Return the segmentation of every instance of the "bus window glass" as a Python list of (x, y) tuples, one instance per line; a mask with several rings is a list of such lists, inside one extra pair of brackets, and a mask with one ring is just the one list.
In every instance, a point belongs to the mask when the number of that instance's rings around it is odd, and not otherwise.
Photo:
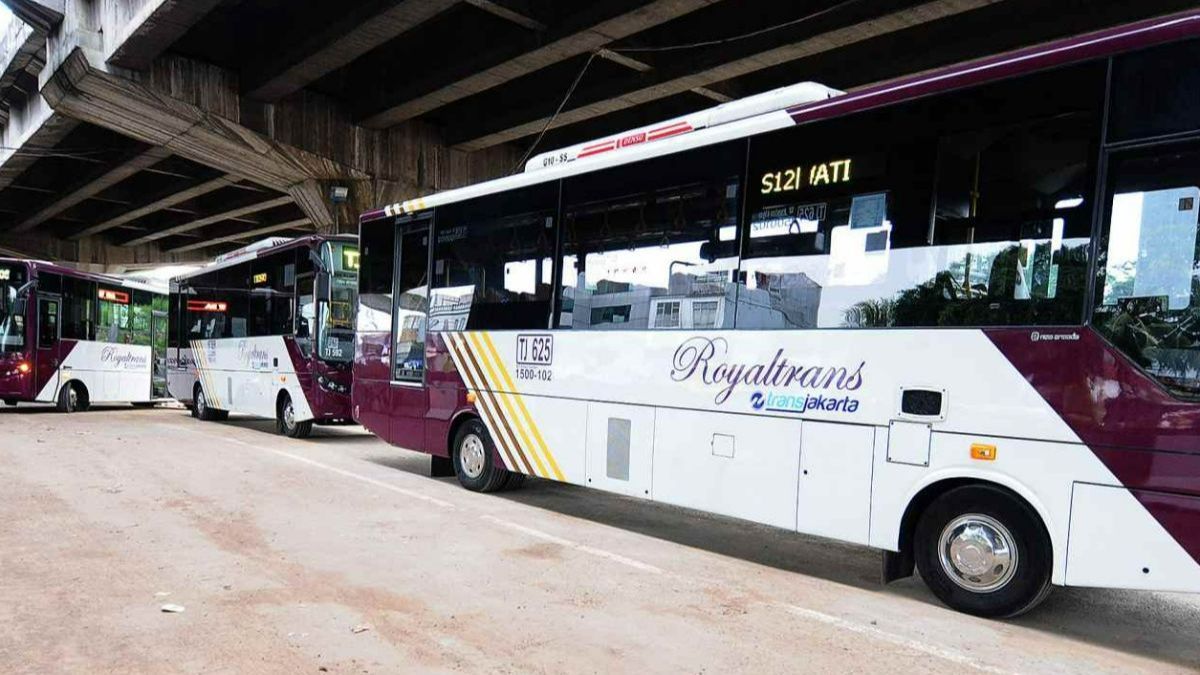
[(60, 277), (54, 275), (59, 282), (63, 301), (61, 317), (61, 329), (63, 339), (74, 340), (85, 340), (104, 339), (103, 335), (96, 335), (95, 312), (98, 301), (98, 287), (96, 282), (66, 276)]
[(363, 255), (358, 277), (359, 289), (359, 303), (356, 319), (358, 332), (385, 332), (390, 330), (391, 324), (393, 288), (393, 274), (395, 250), (395, 225), (390, 221), (366, 224), (361, 228), (360, 239)]
[(555, 238), (554, 221), (558, 195), (557, 182), (484, 197), (441, 208), (437, 213), (437, 239), (434, 255), (434, 279), (429, 321), (429, 330), (547, 328), (550, 316)]
[(24, 303), (18, 301), (17, 292), (27, 281), (26, 267), (19, 265), (0, 265), (0, 352), (23, 351), (26, 344), (25, 331), (25, 318), (23, 314)]
[(312, 356), (312, 343), (316, 318), (316, 304), (314, 292), (314, 277), (310, 274), (297, 278), (296, 303), (296, 320), (295, 341), (301, 352), (306, 358)]
[(393, 379), (400, 382), (423, 382), (425, 366), (425, 345), (428, 304), (428, 290), (427, 267), (429, 256), (428, 231), (423, 224), (408, 232), (401, 230), (396, 284), (399, 294), (396, 300), (394, 333), (395, 339), (394, 370)]
[(61, 304), (57, 298), (41, 297), (39, 301), (38, 318), (38, 348), (43, 349), (51, 349), (58, 341), (60, 336), (59, 331), (59, 323)]
[(900, 107), (767, 134), (752, 140), (746, 259), (742, 262), (747, 297), (739, 303), (739, 328), (872, 328), (906, 326), (1067, 325), (1082, 322), (1092, 207), (1089, 197), (1098, 140), (1103, 69), (1091, 65), (930, 99)]
[(1098, 266), (1097, 299), (1093, 322), (1097, 329), (1140, 366), (1178, 395), (1200, 398), (1200, 273), (1200, 244), (1197, 237), (1200, 212), (1200, 146), (1190, 145), (1113, 156), (1109, 166), (1109, 213)]
[(102, 342), (119, 343), (127, 343), (131, 342), (130, 325), (130, 294), (128, 290), (116, 290), (110, 287), (98, 286), (99, 306), (99, 318), (97, 339)]
[(151, 344), (152, 299), (152, 294), (146, 291), (134, 290), (130, 292), (132, 297), (131, 312), (131, 318), (132, 340), (133, 344), (147, 346)]
[[(623, 330), (648, 329), (729, 328), (733, 326), (734, 309), (738, 301), (736, 279), (738, 263), (736, 225), (739, 213), (740, 174), (745, 162), (745, 142), (733, 142), (567, 179), (564, 183), (562, 284), (558, 328)], [(700, 318), (709, 325), (695, 326), (698, 305)]]
[(329, 299), (323, 299), (319, 304), (321, 334), (318, 341), (321, 359), (349, 363), (354, 357), (354, 313), (357, 303), (357, 277), (359, 269), (359, 250), (356, 244), (345, 242), (326, 242), (322, 248), (329, 276)]

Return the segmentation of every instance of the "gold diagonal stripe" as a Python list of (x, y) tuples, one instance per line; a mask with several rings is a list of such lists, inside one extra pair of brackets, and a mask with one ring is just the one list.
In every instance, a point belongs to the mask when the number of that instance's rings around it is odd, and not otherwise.
[(519, 445), (508, 421), (503, 414), (498, 401), (492, 392), (488, 390), (486, 382), (476, 356), (464, 336), (456, 333), (457, 344), (467, 366), (467, 371), (474, 377), (478, 399), (483, 405), (490, 419), (486, 420), (502, 447), (507, 447), (509, 453), (515, 459), (513, 468), (524, 473), (534, 474), (533, 466)]
[[(442, 337), (463, 378), (465, 384), (471, 389), (476, 390), (477, 395), (478, 409), (486, 424), (490, 428), (495, 428), (495, 422), (491, 419), (492, 415), (482, 395), (478, 393), (478, 387), (476, 383), (474, 374), (470, 372), (465, 362), (465, 358), (459, 353), (460, 347), (456, 345), (448, 333), (444, 333)], [(508, 470), (520, 470), (518, 465), (507, 446), (497, 433), (496, 445), (500, 448), (502, 456)]]
[(554, 476), (557, 480), (565, 482), (565, 478), (558, 465), (533, 418), (523, 400), (523, 396), (519, 392), (498, 351), (488, 332), (483, 332), (482, 337), (496, 362), (506, 384), (516, 401), (532, 433), (547, 461)]
[(549, 477), (549, 473), (529, 436), (526, 432), (520, 416), (507, 396), (501, 393), (504, 389), (503, 383), (493, 367), (485, 346), (477, 333), (469, 333), (468, 336), (474, 345), (487, 370), (491, 377), (490, 382), (495, 386), (491, 387), (497, 394), (517, 429), (524, 443), (524, 447), (527, 447), (537, 466), (538, 470), (537, 475), (541, 477)]
[(192, 341), (192, 347), (194, 360), (197, 368), (197, 374), (205, 394), (210, 400), (212, 404), (217, 404), (216, 407), (220, 410), (219, 405), (212, 390), (213, 388), (208, 376), (207, 360), (203, 355), (203, 349), (199, 347), (201, 341)]

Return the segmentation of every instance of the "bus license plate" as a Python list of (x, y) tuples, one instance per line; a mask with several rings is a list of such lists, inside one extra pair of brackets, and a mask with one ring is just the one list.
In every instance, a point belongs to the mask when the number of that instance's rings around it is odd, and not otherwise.
[(547, 366), (552, 365), (553, 357), (553, 335), (518, 335), (516, 346), (516, 362), (521, 365), (532, 365)]

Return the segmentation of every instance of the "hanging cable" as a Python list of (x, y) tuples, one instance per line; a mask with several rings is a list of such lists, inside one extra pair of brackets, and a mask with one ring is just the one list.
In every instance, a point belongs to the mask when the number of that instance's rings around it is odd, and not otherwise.
[(523, 166), (541, 141), (546, 133), (562, 111), (592, 63), (599, 53), (598, 51), (593, 51), (572, 83), (552, 116), (546, 121), (541, 130), (531, 145), (510, 171), (510, 175), (516, 173), (519, 167)]
[(859, 3), (864, 0), (843, 0), (843, 2), (789, 21), (735, 36), (690, 43), (652, 47), (635, 47), (621, 48), (609, 47), (609, 51), (620, 53), (644, 53), (673, 51), (725, 44), (755, 37), (803, 23), (840, 10)]

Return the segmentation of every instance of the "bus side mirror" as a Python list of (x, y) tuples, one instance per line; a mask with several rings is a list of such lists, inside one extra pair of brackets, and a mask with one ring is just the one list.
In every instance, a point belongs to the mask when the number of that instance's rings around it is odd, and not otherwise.
[(315, 279), (315, 294), (318, 299), (325, 299), (329, 297), (330, 289), (330, 280), (328, 274), (318, 274)]
[(308, 251), (309, 257), (316, 271), (321, 272), (327, 271), (324, 262), (319, 254), (314, 250), (310, 248)]

